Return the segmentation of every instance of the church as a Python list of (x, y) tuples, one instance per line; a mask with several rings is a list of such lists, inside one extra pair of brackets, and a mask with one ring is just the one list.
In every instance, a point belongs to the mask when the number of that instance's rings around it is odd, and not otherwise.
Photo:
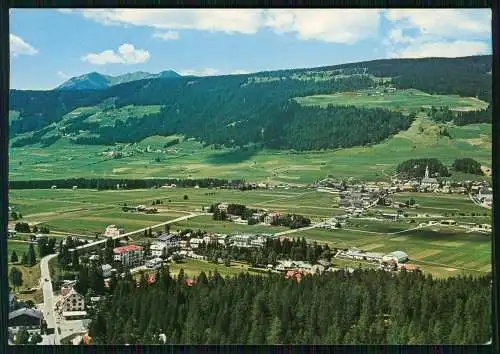
[(426, 167), (425, 174), (424, 178), (421, 181), (421, 186), (424, 187), (430, 187), (428, 188), (438, 187), (439, 185), (438, 179), (429, 177), (429, 171), (428, 164)]

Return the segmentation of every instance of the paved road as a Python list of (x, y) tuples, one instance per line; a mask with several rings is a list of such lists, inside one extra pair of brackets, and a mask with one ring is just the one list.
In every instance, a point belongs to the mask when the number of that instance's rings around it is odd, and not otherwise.
[(54, 338), (53, 340), (54, 344), (59, 345), (60, 343), (60, 338), (59, 338), (55, 315), (55, 302), (51, 279), (50, 276), (49, 266), (48, 264), (51, 259), (57, 256), (57, 254), (52, 254), (42, 258), (40, 262), (41, 272), (41, 276), (42, 288), (44, 300), (44, 307), (43, 311), (44, 317), (47, 323), (47, 328), (54, 328), (55, 332)]
[[(185, 220), (196, 217), (206, 215), (213, 215), (210, 213), (191, 213), (188, 215), (184, 216), (174, 219), (158, 224), (148, 227), (147, 227), (127, 233), (117, 236), (112, 237), (113, 240), (117, 240), (139, 233), (143, 232), (151, 228), (155, 228)], [(79, 246), (76, 249), (79, 251), (84, 250), (88, 248), (94, 247), (97, 245), (106, 243), (107, 239), (101, 239), (101, 240), (89, 243), (85, 245)]]

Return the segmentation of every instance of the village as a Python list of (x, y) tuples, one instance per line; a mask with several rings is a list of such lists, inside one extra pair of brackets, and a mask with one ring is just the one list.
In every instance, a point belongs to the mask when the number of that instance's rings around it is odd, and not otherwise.
[[(492, 204), (492, 188), (483, 182), (441, 182), (429, 176), (428, 166), (423, 179), (417, 180), (392, 178), (392, 182), (356, 183), (326, 179), (307, 187), (317, 192), (334, 194), (338, 199), (339, 212), (331, 217), (310, 219), (300, 215), (289, 215), (266, 208), (250, 208), (226, 201), (204, 206), (200, 215), (209, 215), (216, 219), (240, 225), (286, 226), (290, 231), (274, 232), (244, 232), (222, 233), (205, 230), (192, 231), (180, 230), (170, 230), (170, 222), (163, 223), (163, 231), (152, 231), (151, 227), (129, 232), (119, 225), (108, 225), (99, 239), (92, 241), (69, 234), (60, 244), (69, 253), (69, 267), (75, 264), (96, 270), (107, 289), (112, 278), (134, 276), (139, 287), (141, 273), (149, 283), (155, 282), (155, 273), (159, 269), (191, 260), (222, 265), (228, 267), (234, 262), (230, 255), (232, 250), (257, 254), (275, 242), (294, 242), (294, 234), (304, 230), (321, 229), (333, 232), (349, 227), (352, 222), (365, 220), (389, 223), (409, 223), (415, 229), (433, 226), (462, 228), (466, 232), (491, 233), (491, 225), (469, 222), (458, 222), (450, 218), (428, 216), (426, 222), (417, 222), (419, 205), (411, 200), (404, 202), (394, 200), (393, 195), (402, 192), (452, 194), (468, 195), (471, 202), (489, 210)], [(67, 279), (53, 289), (51, 276), (48, 265), (45, 273), (42, 259), (42, 275), (39, 286), (44, 290), (44, 304), (26, 307), (22, 301), (17, 301), (14, 293), (10, 293), (9, 332), (13, 337), (21, 327), (26, 328), (31, 337), (43, 334), (43, 343), (48, 344), (68, 343), (77, 344), (89, 342), (87, 334), (91, 316), (106, 294), (79, 293), (76, 287), (78, 279)], [(327, 252), (309, 261), (302, 256), (295, 260), (291, 254), (286, 258), (248, 259), (237, 262), (246, 266), (241, 269), (259, 273), (278, 274), (289, 280), (300, 281), (303, 277), (341, 271), (351, 273), (361, 265), (390, 272), (421, 272), (420, 268), (403, 247), (387, 252), (375, 252), (355, 247), (338, 247), (334, 244), (317, 246), (322, 243), (308, 240), (305, 247), (324, 247)], [(134, 206), (122, 205), (122, 212), (152, 214), (158, 212), (154, 202), (152, 208), (142, 204)], [(291, 184), (271, 186), (261, 183), (245, 186), (251, 189), (293, 189), (298, 187)], [(35, 244), (50, 235), (32, 234), (31, 241)], [(185, 277), (186, 286), (193, 286), (196, 278)], [(8, 239), (16, 239), (17, 230), (9, 229)], [(163, 188), (178, 188), (174, 184)]]

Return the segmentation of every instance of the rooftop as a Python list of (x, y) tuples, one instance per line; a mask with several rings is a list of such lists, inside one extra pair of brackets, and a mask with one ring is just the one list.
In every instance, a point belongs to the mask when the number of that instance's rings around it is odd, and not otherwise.
[(13, 311), (9, 313), (9, 320), (18, 317), (22, 315), (27, 315), (32, 317), (41, 318), (39, 319), (43, 318), (43, 313), (40, 311), (32, 309), (26, 308), (20, 308), (20, 309)]
[(125, 245), (127, 246), (123, 246), (115, 248), (113, 251), (115, 254), (119, 254), (128, 252), (135, 251), (143, 250), (143, 248), (142, 246), (134, 245)]

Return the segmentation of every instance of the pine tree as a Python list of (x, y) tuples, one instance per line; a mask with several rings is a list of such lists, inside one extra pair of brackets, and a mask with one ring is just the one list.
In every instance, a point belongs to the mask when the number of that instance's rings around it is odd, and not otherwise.
[(33, 244), (30, 244), (29, 246), (28, 253), (25, 265), (29, 267), (31, 267), (35, 265), (36, 263), (36, 256)]
[(10, 258), (11, 263), (17, 263), (18, 261), (18, 257), (15, 251), (16, 250), (13, 250)]
[(26, 327), (25, 328), (24, 326), (20, 328), (16, 335), (15, 344), (21, 345), (28, 344), (29, 338), (30, 337)]
[(16, 288), (17, 287), (18, 288), (23, 284), (22, 273), (18, 268), (14, 267), (12, 267), (9, 273), (9, 280), (10, 280), (12, 285)]
[(267, 335), (266, 342), (267, 344), (271, 344), (273, 345), (278, 344), (282, 344), (281, 339), (281, 322), (280, 320), (276, 315), (273, 319)]

